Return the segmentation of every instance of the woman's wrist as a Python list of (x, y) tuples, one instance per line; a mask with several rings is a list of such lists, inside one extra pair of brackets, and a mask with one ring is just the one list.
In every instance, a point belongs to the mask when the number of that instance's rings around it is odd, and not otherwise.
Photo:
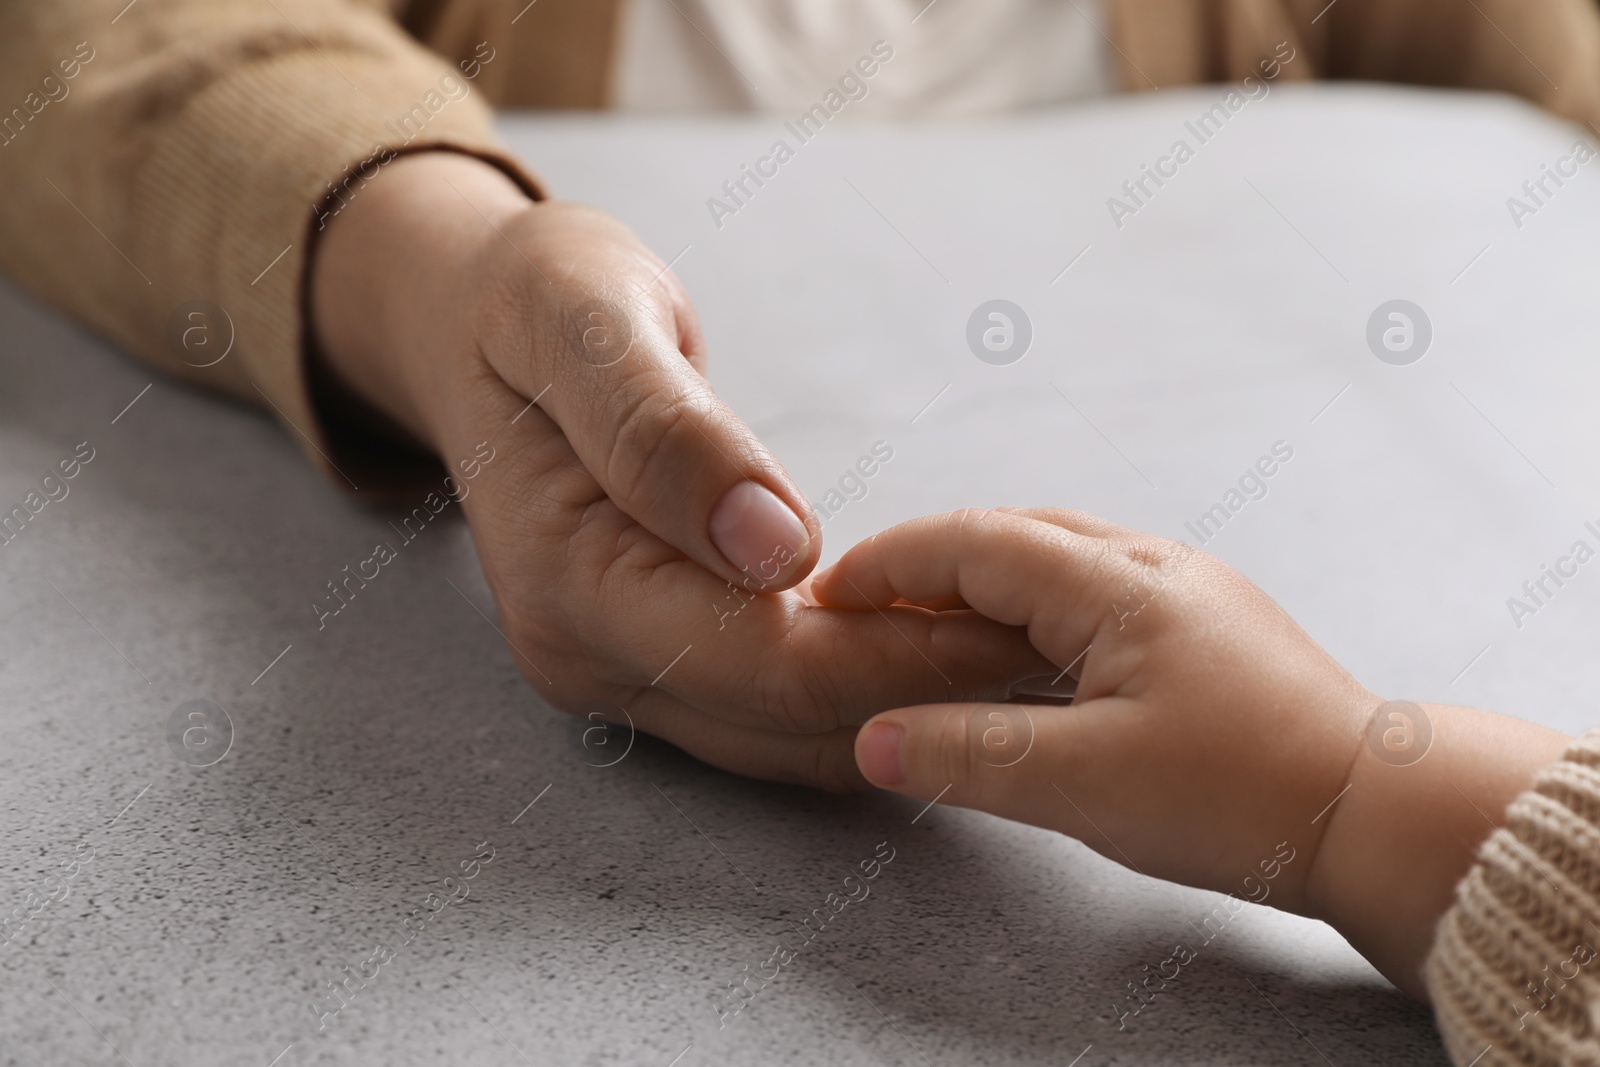
[(312, 258), (308, 294), (312, 336), (326, 372), (421, 443), (437, 448), (440, 430), (434, 423), (441, 367), (461, 347), (470, 325), (464, 318), (485, 281), (477, 268), (487, 242), (503, 240), (496, 233), (502, 221), (532, 203), (522, 189), (498, 168), (465, 154), (438, 151), (411, 153), (393, 160), (325, 217)]
[[(1305, 912), (1330, 923), (1386, 977), (1411, 996), (1428, 999), (1421, 971), (1440, 917), (1451, 906), (1456, 886), (1471, 868), (1480, 844), (1504, 822), (1508, 804), (1531, 784), (1535, 772), (1560, 758), (1570, 739), (1554, 730), (1470, 707), (1385, 705), (1358, 751), (1344, 792), (1325, 816), (1330, 820), (1313, 860), (1305, 891)], [(1392, 731), (1408, 732), (1413, 749), (1385, 744)]]

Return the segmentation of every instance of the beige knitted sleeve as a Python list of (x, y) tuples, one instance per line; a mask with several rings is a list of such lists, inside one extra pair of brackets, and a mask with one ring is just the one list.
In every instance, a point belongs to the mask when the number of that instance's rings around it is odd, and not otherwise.
[(305, 369), (304, 274), (321, 206), (349, 202), (397, 151), (440, 148), (469, 152), (498, 164), (537, 196), (533, 183), (497, 145), (489, 109), (468, 73), (414, 44), (373, 0), (33, 0), (0, 4), (0, 260), (0, 267), (28, 289), (169, 373), (271, 410), (318, 465), (328, 470), (332, 446), (313, 409)]
[(1455, 903), (1442, 919), (1425, 969), (1441, 1032), (1456, 1065), (1567, 1067), (1600, 1064), (1600, 1037), (1594, 1013), (1600, 1009), (1600, 729), (1575, 740), (1561, 761), (1539, 772), (1532, 786), (1507, 809), (1508, 826), (1493, 833), (1480, 850), (1478, 863), (1458, 887)]

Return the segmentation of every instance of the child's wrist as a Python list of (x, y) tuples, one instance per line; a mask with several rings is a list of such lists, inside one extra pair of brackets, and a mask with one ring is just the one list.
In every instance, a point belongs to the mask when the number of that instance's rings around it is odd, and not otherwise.
[(1330, 820), (1314, 856), (1305, 888), (1305, 913), (1329, 922), (1388, 979), (1410, 995), (1428, 999), (1421, 969), (1433, 941), (1436, 923), (1453, 901), (1455, 887), (1473, 865), (1479, 845), (1504, 822), (1507, 805), (1529, 785), (1536, 770), (1559, 759), (1569, 739), (1553, 730), (1475, 709), (1407, 704), (1381, 706), (1358, 750), (1344, 792), (1325, 817)]

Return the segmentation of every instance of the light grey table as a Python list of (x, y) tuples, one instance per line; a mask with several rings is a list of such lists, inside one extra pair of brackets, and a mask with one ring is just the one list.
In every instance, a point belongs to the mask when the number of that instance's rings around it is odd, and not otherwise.
[[(0, 293), (0, 502), (8, 508), (84, 440), (96, 456), (0, 555), (0, 908), (24, 907), (51, 871), (73, 878), (0, 952), (0, 1061), (17, 1064), (822, 1064), (1443, 1063), (1427, 1011), (1403, 1000), (1324, 926), (1250, 907), (1123, 1032), (1112, 1009), (1219, 898), (1148, 881), (1058, 837), (963, 811), (883, 797), (835, 797), (737, 780), (646, 739), (602, 738), (539, 705), (499, 641), (466, 528), (437, 522), (321, 633), (308, 604), (343, 565), (364, 557), (392, 515), (359, 508), (309, 472), (289, 438), (264, 417), (166, 382), (8, 289)], [(506, 133), (556, 188), (616, 211), (676, 265), (704, 316), (719, 387), (818, 500), (879, 440), (895, 455), (825, 526), (830, 555), (897, 519), (967, 504), (1069, 504), (1177, 537), (1280, 440), (1294, 456), (1207, 544), (1270, 591), (1370, 686), (1395, 696), (1479, 703), (1576, 731), (1594, 721), (1600, 575), (1585, 568), (1518, 628), (1505, 602), (1596, 518), (1600, 191), (1583, 172), (1517, 227), (1505, 202), (1580, 135), (1504, 99), (1355, 89), (1278, 90), (1244, 110), (1118, 229), (1105, 203), (1221, 95), (1215, 88), (980, 124), (830, 127), (718, 229), (705, 201), (785, 132), (773, 119), (653, 122), (507, 118)], [(712, 1000), (885, 840), (895, 861), (739, 1015), (720, 1031)], [(320, 1030), (312, 1002), (366, 959), (448, 874), (487, 849), (465, 902), (444, 907)], [(1032, 323), (1031, 349), (1009, 366), (980, 362), (964, 339), (973, 309), (996, 297), (1017, 303)], [(1390, 366), (1368, 350), (1368, 316), (1397, 297), (1425, 308), (1434, 338), (1420, 363)], [(226, 709), (232, 746), (210, 767), (181, 762), (167, 737), (175, 709), (199, 699)]]

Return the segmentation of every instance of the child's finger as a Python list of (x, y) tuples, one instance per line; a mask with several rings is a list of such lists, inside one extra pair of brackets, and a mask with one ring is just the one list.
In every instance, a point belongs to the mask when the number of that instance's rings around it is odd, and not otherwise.
[(941, 612), (960, 610), (971, 610), (971, 605), (967, 604), (958, 594), (916, 602), (902, 599), (896, 603), (923, 608), (930, 611)]
[(1056, 507), (1032, 508), (1000, 507), (992, 510), (1004, 514), (1017, 515), (1042, 521), (1085, 536), (1098, 537), (1114, 537), (1134, 533), (1128, 529), (1088, 512), (1075, 509)]
[[(1084, 511), (1058, 507), (1027, 508), (1003, 506), (992, 509), (988, 513), (1018, 516), (1037, 520), (1089, 537), (1128, 541), (1145, 539), (1143, 534)], [(969, 609), (973, 607), (958, 594), (915, 601), (903, 598), (898, 602), (937, 611)], [(955, 520), (959, 527), (968, 521), (979, 521), (977, 517), (986, 513), (979, 509), (967, 509), (937, 518)], [(805, 586), (808, 603), (817, 603), (810, 593), (808, 579)], [(816, 577), (820, 577), (823, 572), (818, 571)]]
[(908, 521), (854, 547), (833, 567), (813, 581), (812, 590), (820, 603), (840, 607), (882, 607), (900, 600), (920, 604), (956, 597), (983, 615), (1009, 625), (1025, 625), (1036, 648), (1063, 666), (1081, 653), (1122, 590), (1122, 583), (1135, 572), (1131, 563), (1113, 542), (1016, 513), (989, 511), (971, 511)]
[(1080, 708), (1014, 704), (950, 704), (903, 708), (877, 716), (862, 727), (855, 740), (855, 757), (862, 774), (875, 786), (921, 799), (982, 810), (996, 815), (1080, 836), (1085, 830), (1049, 784), (1058, 777), (1071, 784), (1076, 776), (1073, 767), (1095, 740), (1083, 734), (1092, 715)]

